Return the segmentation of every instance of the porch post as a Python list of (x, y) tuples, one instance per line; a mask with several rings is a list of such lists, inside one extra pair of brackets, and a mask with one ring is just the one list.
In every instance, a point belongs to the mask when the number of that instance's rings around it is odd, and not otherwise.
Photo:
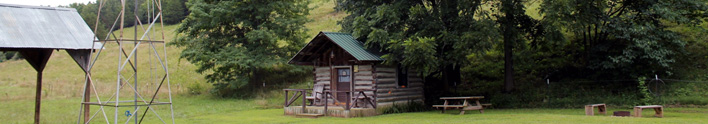
[(306, 100), (305, 91), (307, 90), (303, 89), (300, 91), (302, 96), (303, 96), (302, 99), (302, 113), (306, 113)]

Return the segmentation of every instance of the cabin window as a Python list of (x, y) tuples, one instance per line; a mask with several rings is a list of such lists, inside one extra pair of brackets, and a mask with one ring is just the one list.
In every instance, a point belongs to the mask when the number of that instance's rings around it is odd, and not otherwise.
[(399, 64), (397, 68), (396, 67), (396, 71), (397, 83), (399, 88), (404, 88), (408, 87), (408, 69), (403, 67), (403, 66)]
[(341, 82), (350, 82), (350, 75), (352, 75), (348, 73), (350, 73), (349, 69), (338, 69), (339, 73), (338, 71), (338, 81)]

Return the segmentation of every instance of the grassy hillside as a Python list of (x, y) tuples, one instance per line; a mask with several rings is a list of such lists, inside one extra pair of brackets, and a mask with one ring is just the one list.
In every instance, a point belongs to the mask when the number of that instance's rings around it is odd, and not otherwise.
[[(196, 66), (183, 59), (179, 59), (181, 48), (169, 46), (163, 48), (162, 44), (155, 44), (155, 48), (162, 54), (164, 48), (167, 53), (170, 77), (176, 110), (175, 115), (178, 119), (197, 114), (215, 113), (236, 110), (231, 108), (258, 108), (278, 106), (282, 104), (282, 97), (276, 97), (283, 94), (278, 91), (271, 91), (254, 100), (229, 100), (213, 98), (206, 94), (211, 85), (204, 80), (204, 76), (195, 72)], [(84, 81), (84, 74), (78, 66), (64, 50), (53, 52), (44, 72), (42, 96), (42, 122), (71, 123), (75, 121), (78, 114), (78, 108)], [(0, 116), (4, 123), (30, 123), (33, 116), (36, 74), (32, 67), (24, 60), (15, 60), (0, 63), (0, 105), (0, 113), (7, 113), (6, 116)], [(93, 77), (102, 100), (106, 99), (115, 91), (116, 75), (119, 54), (116, 43), (108, 43), (93, 69)], [(312, 37), (320, 31), (339, 31), (340, 27), (335, 22), (346, 16), (343, 12), (334, 12), (334, 0), (315, 0), (312, 4), (313, 9), (309, 17), (313, 20), (306, 24), (308, 35)], [(148, 96), (147, 92), (155, 88), (155, 84), (147, 84), (151, 76), (149, 69), (153, 69), (153, 76), (159, 76), (161, 68), (156, 62), (152, 53), (152, 62), (148, 53), (153, 52), (150, 45), (145, 43), (140, 45), (138, 53), (139, 85), (140, 92), (144, 93), (144, 97)], [(174, 31), (178, 25), (164, 25), (165, 41), (169, 42), (177, 35)], [(126, 28), (123, 33), (125, 38), (133, 40), (134, 28)], [(129, 52), (134, 44), (126, 43), (124, 48)], [(150, 34), (151, 38), (161, 38), (161, 33)], [(124, 95), (121, 99), (132, 99), (132, 95)], [(132, 73), (128, 67), (120, 73)], [(130, 90), (123, 89), (121, 94), (128, 94)], [(126, 79), (133, 80), (130, 75), (124, 75)], [(166, 108), (158, 108), (158, 112), (166, 111)], [(138, 27), (138, 35), (142, 33), (142, 28)], [(308, 87), (304, 83), (295, 87)], [(112, 108), (108, 111), (109, 117), (113, 112)], [(200, 95), (191, 95), (195, 92), (203, 94)], [(99, 109), (94, 106), (92, 113)], [(121, 113), (129, 109), (119, 109)], [(96, 119), (104, 119), (99, 114)], [(157, 26), (158, 31), (162, 27)], [(301, 42), (309, 42), (309, 39)], [(165, 119), (165, 115), (160, 115)]]
[[(320, 31), (331, 32), (335, 32), (341, 30), (341, 26), (337, 25), (337, 21), (341, 20), (343, 18), (347, 15), (343, 12), (338, 12), (333, 9), (335, 6), (334, 0), (315, 0), (310, 7), (313, 7), (314, 9), (310, 11), (309, 18), (313, 20), (305, 25), (309, 30), (307, 34), (312, 38)], [(303, 42), (309, 42), (309, 38), (308, 41)]]
[[(80, 97), (80, 91), (83, 87), (84, 74), (78, 66), (64, 50), (59, 51), (54, 51), (46, 67), (43, 80), (44, 84), (43, 95), (49, 98), (57, 98)], [(36, 77), (36, 73), (30, 65), (24, 60), (17, 60), (0, 63), (0, 68), (4, 73), (0, 73), (0, 93), (9, 96), (0, 98), (2, 100), (25, 99), (29, 99), (34, 96), (34, 92)], [(203, 76), (194, 72), (195, 66), (187, 61), (179, 60), (179, 55), (180, 49), (167, 46), (168, 65), (170, 70), (170, 78), (174, 90), (179, 93), (186, 92), (189, 85), (195, 83), (204, 82)], [(93, 76), (98, 90), (111, 90), (116, 81), (117, 59), (119, 55), (117, 43), (107, 43), (93, 69)], [(148, 54), (151, 52), (149, 44), (144, 43), (139, 47), (138, 58), (138, 68), (140, 73), (139, 82), (143, 82), (143, 80), (149, 80), (150, 70), (158, 70), (161, 68), (147, 68), (150, 67), (158, 67), (153, 53), (152, 62)], [(165, 41), (170, 41), (175, 35), (174, 31), (176, 25), (165, 26)], [(133, 28), (126, 28), (124, 33), (126, 38), (132, 39), (133, 35)], [(156, 43), (155, 46), (159, 53), (164, 53), (162, 43)], [(138, 89), (151, 88), (147, 83)], [(133, 73), (127, 69), (121, 73)], [(133, 43), (126, 43), (127, 46), (133, 46)], [(132, 47), (123, 47), (127, 50), (131, 50)], [(154, 36), (160, 36), (157, 32)], [(158, 31), (161, 28), (157, 26)], [(152, 72), (157, 73), (157, 71)]]

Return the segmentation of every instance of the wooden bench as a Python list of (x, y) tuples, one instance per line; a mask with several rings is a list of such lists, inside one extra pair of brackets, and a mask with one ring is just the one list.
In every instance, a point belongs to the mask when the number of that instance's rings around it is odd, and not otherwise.
[[(449, 108), (452, 109), (460, 109), (460, 115), (462, 115), (464, 114), (466, 110), (479, 110), (481, 114), (482, 112), (483, 114), (483, 108), (481, 103), (480, 105), (479, 99), (485, 98), (482, 96), (468, 96), (466, 97), (441, 97), (440, 99), (445, 101), (443, 105), (433, 105), (434, 108), (441, 108), (443, 109), (441, 113), (445, 113), (445, 110)], [(460, 100), (464, 102), (461, 104), (456, 104), (450, 105), (449, 99), (450, 100)], [(469, 100), (474, 100), (476, 104), (477, 105), (470, 105)]]
[(595, 104), (585, 105), (585, 112), (587, 116), (593, 116), (594, 114), (594, 108), (597, 107), (598, 109), (598, 113), (601, 114), (606, 114), (606, 106), (603, 102), (603, 104)]
[(635, 117), (641, 117), (642, 115), (642, 110), (645, 109), (654, 109), (655, 113), (655, 115), (653, 116), (659, 117), (663, 117), (663, 106), (659, 105), (649, 105), (645, 106), (635, 106), (634, 109)]

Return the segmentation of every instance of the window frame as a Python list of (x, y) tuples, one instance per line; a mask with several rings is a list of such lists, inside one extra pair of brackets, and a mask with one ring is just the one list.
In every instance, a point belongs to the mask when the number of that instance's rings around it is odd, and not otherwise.
[[(398, 64), (395, 70), (396, 70), (395, 75), (396, 80), (397, 88), (408, 88), (409, 86), (409, 72), (410, 72), (408, 68), (404, 68), (401, 64)], [(402, 77), (400, 76), (404, 76), (405, 77), (404, 81), (400, 81), (403, 79), (401, 79)]]

